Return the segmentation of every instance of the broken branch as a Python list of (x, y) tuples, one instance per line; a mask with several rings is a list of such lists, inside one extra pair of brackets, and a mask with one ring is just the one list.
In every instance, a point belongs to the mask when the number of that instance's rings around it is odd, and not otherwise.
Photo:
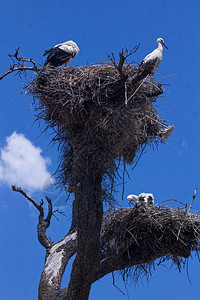
[(198, 188), (198, 185), (197, 185), (194, 191), (192, 200), (190, 205), (188, 209), (188, 213), (192, 207), (194, 201), (196, 197), (196, 193)]
[(38, 238), (39, 241), (41, 245), (45, 247), (47, 249), (51, 248), (53, 246), (53, 242), (49, 239), (47, 237), (46, 233), (46, 229), (49, 227), (51, 218), (52, 216), (52, 205), (51, 200), (47, 197), (45, 197), (48, 203), (48, 213), (46, 218), (44, 220), (43, 198), (40, 204), (38, 204), (29, 196), (25, 193), (21, 187), (17, 187), (14, 185), (12, 185), (12, 190), (16, 192), (18, 192), (22, 195), (35, 206), (40, 213), (39, 216), (39, 220), (37, 228)]

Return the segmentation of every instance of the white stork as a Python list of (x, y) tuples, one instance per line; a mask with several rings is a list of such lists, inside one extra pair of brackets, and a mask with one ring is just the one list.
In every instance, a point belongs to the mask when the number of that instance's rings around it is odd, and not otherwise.
[(157, 41), (158, 47), (144, 58), (141, 64), (142, 65), (146, 64), (151, 62), (155, 64), (153, 69), (152, 72), (154, 73), (158, 67), (161, 61), (162, 61), (163, 55), (163, 44), (168, 50), (168, 48), (164, 42), (165, 41), (161, 38), (158, 38)]
[(138, 195), (139, 196), (132, 194), (127, 197), (128, 202), (129, 201), (132, 201), (136, 203), (134, 204), (139, 204), (144, 203), (146, 205), (154, 205), (154, 197), (152, 193), (142, 193)]
[(47, 58), (44, 64), (44, 66), (50, 67), (51, 66), (57, 67), (64, 64), (66, 65), (68, 63), (77, 55), (80, 50), (75, 42), (71, 41), (68, 41), (63, 43), (55, 45), (54, 47), (47, 50), (44, 51), (46, 52), (42, 55), (44, 56), (48, 54)]

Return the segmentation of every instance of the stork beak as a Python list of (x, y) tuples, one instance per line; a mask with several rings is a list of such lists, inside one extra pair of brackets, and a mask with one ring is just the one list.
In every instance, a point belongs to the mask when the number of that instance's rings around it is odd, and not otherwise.
[(133, 198), (131, 198), (129, 199), (127, 200), (131, 202), (133, 201), (133, 202), (137, 201)]
[(128, 198), (128, 201), (132, 202), (130, 201), (136, 202), (137, 200), (137, 196), (133, 197), (135, 196)]
[(164, 42), (162, 43), (168, 50), (168, 48)]

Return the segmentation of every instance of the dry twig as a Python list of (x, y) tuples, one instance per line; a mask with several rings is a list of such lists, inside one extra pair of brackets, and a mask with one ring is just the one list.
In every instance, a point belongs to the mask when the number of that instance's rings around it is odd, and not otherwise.
[[(38, 68), (36, 64), (31, 57), (29, 60), (24, 57), (23, 56), (19, 57), (19, 47), (18, 47), (15, 52), (14, 54), (8, 54), (8, 55), (11, 59), (13, 63), (10, 67), (9, 70), (2, 75), (0, 76), (0, 80), (1, 80), (6, 76), (11, 73), (18, 71), (33, 71), (37, 72), (41, 69), (39, 68)], [(32, 66), (27, 65), (26, 63), (30, 63)]]

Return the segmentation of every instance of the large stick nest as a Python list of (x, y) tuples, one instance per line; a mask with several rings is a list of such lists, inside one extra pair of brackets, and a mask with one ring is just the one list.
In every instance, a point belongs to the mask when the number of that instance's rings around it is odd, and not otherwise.
[(70, 178), (73, 164), (73, 153), (75, 147), (79, 149), (79, 154), (90, 159), (87, 159), (94, 163), (94, 168), (98, 167), (105, 171), (114, 170), (116, 161), (123, 158), (125, 162), (132, 164), (136, 154), (143, 145), (150, 144), (156, 145), (158, 141), (158, 136), (163, 123), (157, 113), (154, 103), (158, 95), (162, 93), (161, 85), (155, 82), (153, 75), (147, 76), (148, 72), (141, 71), (138, 67), (128, 64), (123, 65), (123, 72), (119, 72), (116, 66), (112, 63), (101, 63), (96, 65), (60, 68), (54, 68), (39, 71), (36, 78), (28, 85), (29, 92), (38, 99), (36, 107), (37, 111), (39, 110), (38, 117), (43, 119), (48, 122), (50, 127), (54, 128), (56, 132), (56, 138), (63, 142), (64, 146), (64, 153), (62, 163), (63, 176), (64, 181), (70, 182)]
[(142, 270), (142, 265), (152, 265), (156, 258), (161, 258), (162, 262), (170, 258), (180, 267), (184, 257), (187, 258), (191, 255), (191, 251), (195, 251), (198, 253), (200, 249), (200, 216), (196, 214), (192, 214), (187, 211), (187, 209), (174, 209), (166, 207), (147, 206), (144, 204), (137, 205), (133, 208), (127, 208), (115, 209), (104, 216), (104, 223), (102, 227), (102, 250), (107, 252), (106, 257), (109, 257), (115, 261), (119, 260), (118, 270), (122, 269), (126, 267), (125, 273), (129, 274), (132, 267), (139, 264), (138, 272)]

